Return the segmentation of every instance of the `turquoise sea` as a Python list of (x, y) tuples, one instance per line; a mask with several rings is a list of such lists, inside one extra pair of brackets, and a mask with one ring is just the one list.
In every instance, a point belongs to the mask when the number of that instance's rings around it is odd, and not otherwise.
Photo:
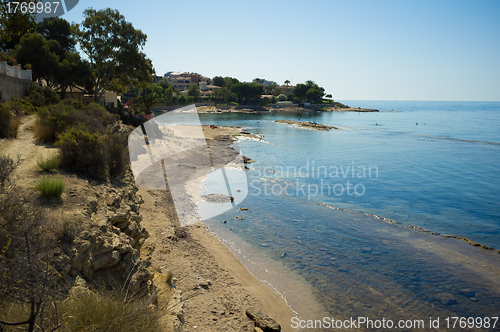
[[(340, 101), (353, 107), (377, 108), (381, 112), (284, 112), (199, 114), (203, 124), (246, 127), (246, 131), (263, 136), (264, 142), (243, 139), (238, 143), (242, 154), (254, 160), (248, 173), (249, 194), (238, 207), (247, 207), (248, 211), (230, 210), (205, 223), (230, 246), (259, 278), (268, 282), (284, 296), (302, 319), (322, 319), (321, 313), (303, 303), (299, 289), (285, 279), (295, 277), (310, 286), (316, 299), (333, 318), (370, 317), (374, 319), (423, 319), (427, 325), (432, 317), (441, 317), (440, 328), (446, 328), (443, 320), (447, 317), (495, 317), (500, 315), (500, 247), (500, 102), (350, 101)], [(316, 131), (273, 122), (279, 119), (309, 121), (340, 127), (340, 130)], [(469, 245), (464, 240), (447, 238), (440, 235), (462, 237), (495, 249), (487, 250)]]

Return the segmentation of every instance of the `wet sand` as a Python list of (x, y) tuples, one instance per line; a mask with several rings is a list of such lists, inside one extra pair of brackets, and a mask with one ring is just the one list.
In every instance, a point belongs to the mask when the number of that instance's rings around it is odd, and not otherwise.
[[(184, 329), (191, 331), (253, 331), (253, 322), (245, 315), (245, 310), (253, 307), (276, 320), (280, 324), (283, 331), (293, 331), (290, 322), (297, 314), (287, 303), (284, 296), (274, 289), (271, 282), (255, 276), (248, 270), (249, 262), (239, 258), (222, 241), (218, 239), (200, 222), (181, 228), (171, 198), (166, 190), (153, 190), (139, 189), (145, 203), (141, 207), (143, 218), (143, 224), (152, 236), (148, 241), (156, 246), (152, 256), (152, 263), (160, 268), (162, 272), (171, 272), (176, 279), (176, 288), (182, 292), (182, 300), (184, 304)], [(219, 143), (226, 149), (230, 149), (233, 139), (240, 134), (241, 129), (237, 128), (202, 126), (204, 137), (211, 149), (220, 148)], [(184, 146), (191, 140), (200, 140), (200, 133), (192, 125), (169, 126), (168, 146), (174, 150), (176, 145)], [(203, 198), (198, 193), (205, 177), (201, 175), (208, 169), (200, 169), (184, 184), (184, 188), (194, 204)], [(307, 283), (294, 285), (302, 288), (306, 305), (312, 308), (322, 308), (315, 298)], [(276, 280), (287, 278), (282, 275), (272, 277)]]

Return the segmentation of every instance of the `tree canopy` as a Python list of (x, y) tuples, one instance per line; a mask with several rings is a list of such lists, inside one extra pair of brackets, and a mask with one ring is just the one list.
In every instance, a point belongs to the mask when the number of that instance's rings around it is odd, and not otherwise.
[[(79, 55), (72, 47), (70, 52), (63, 49), (57, 40), (48, 40), (38, 33), (34, 32), (25, 34), (20, 41), (11, 52), (18, 62), (20, 64), (24, 66), (31, 65), (33, 70), (33, 80), (43, 79), (50, 88), (60, 90), (64, 96), (67, 88), (72, 87), (85, 90), (90, 89), (90, 82), (91, 74), (89, 64), (81, 59)], [(61, 33), (58, 39), (69, 39), (69, 35), (66, 36)], [(70, 30), (66, 31), (70, 34)]]
[(261, 97), (264, 90), (263, 86), (254, 83), (250, 84), (246, 83), (236, 83), (231, 86), (231, 91), (237, 95), (238, 100), (240, 104), (244, 101), (251, 103), (257, 102)]
[[(9, 11), (7, 1), (0, 1), (0, 50), (7, 53), (18, 44), (22, 36), (27, 33), (31, 32), (35, 29), (36, 23), (36, 18), (34, 13), (30, 15), (29, 11), (23, 13), (20, 11)], [(26, 2), (36, 2), (36, 0), (30, 0)]]
[(220, 76), (215, 76), (213, 79), (213, 84), (216, 86), (223, 87), (224, 85), (224, 78)]
[(59, 57), (52, 51), (60, 46), (56, 41), (48, 41), (36, 32), (23, 35), (19, 42), (11, 52), (11, 53), (21, 65), (31, 64), (33, 68), (33, 80), (44, 79), (49, 83), (55, 75), (57, 65), (58, 67)]
[(193, 97), (195, 100), (200, 97), (201, 93), (198, 84), (192, 83), (188, 88), (187, 95)]
[(108, 89), (120, 93), (127, 91), (129, 85), (133, 84), (142, 87), (150, 81), (152, 72), (152, 63), (142, 51), (148, 37), (140, 30), (135, 29), (117, 10), (108, 8), (103, 10), (88, 9), (84, 11), (84, 20), (81, 25), (76, 26), (77, 39), (82, 51), (88, 56), (93, 75), (93, 94), (97, 103)]
[[(166, 98), (169, 93), (165, 93), (164, 88), (158, 84), (150, 83), (146, 88), (142, 90), (141, 94), (132, 101), (130, 105), (134, 108), (139, 109), (143, 111), (147, 114), (151, 114), (154, 107), (162, 106), (166, 104)], [(166, 91), (172, 91), (170, 86)], [(170, 101), (172, 97), (170, 94)]]
[(74, 34), (74, 30), (69, 22), (64, 19), (56, 17), (52, 17), (50, 18), (46, 18), (41, 22), (37, 25), (35, 30), (47, 40), (56, 40), (59, 44), (62, 51), (70, 51), (74, 49), (76, 42)]
[(304, 84), (300, 83), (295, 86), (293, 90), (294, 96), (297, 101), (305, 101), (313, 103), (321, 103), (324, 95), (325, 95), (324, 88), (318, 86), (315, 82), (309, 80)]
[(231, 77), (229, 77), (215, 76), (213, 79), (213, 84), (220, 87), (224, 87), (228, 89), (231, 89), (231, 86), (234, 84), (239, 83), (239, 80), (235, 78)]

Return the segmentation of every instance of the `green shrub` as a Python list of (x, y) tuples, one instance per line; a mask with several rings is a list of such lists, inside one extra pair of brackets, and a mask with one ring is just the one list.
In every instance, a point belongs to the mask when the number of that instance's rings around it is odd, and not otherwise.
[(158, 309), (151, 305), (151, 298), (135, 299), (125, 299), (123, 295), (114, 292), (103, 290), (92, 291), (84, 288), (77, 288), (72, 290), (68, 299), (61, 305), (65, 320), (62, 325), (70, 331), (122, 331), (135, 332), (150, 331), (152, 332), (164, 330), (160, 322), (161, 314)]
[(33, 90), (35, 91), (30, 92), (25, 98), (25, 100), (29, 101), (30, 103), (36, 107), (41, 107), (45, 105), (46, 101), (46, 100), (43, 94), (39, 91)]
[(108, 133), (107, 137), (105, 139), (105, 145), (107, 161), (108, 166), (110, 175), (115, 176), (121, 175), (125, 172), (128, 159), (126, 151), (125, 144), (122, 139), (118, 134), (112, 134)]
[(52, 156), (46, 159), (40, 158), (37, 162), (38, 166), (44, 171), (49, 171), (58, 167), (60, 163), (60, 158), (58, 154), (53, 154)]
[(58, 178), (52, 179), (47, 178), (43, 177), (45, 178), (40, 179), (37, 184), (36, 183), (35, 189), (41, 192), (42, 196), (47, 197), (60, 197), (63, 192), (65, 188), (64, 182), (63, 179)]
[(16, 168), (20, 163), (20, 160), (15, 161), (8, 156), (4, 155), (0, 155), (0, 195), (5, 193), (3, 188), (10, 187), (13, 183), (13, 181), (12, 174)]
[(66, 98), (61, 101), (61, 103), (67, 106), (71, 106), (73, 108), (78, 110), (82, 110), (86, 107), (83, 103), (76, 100), (70, 98)]
[(177, 98), (177, 103), (183, 105), (186, 103), (186, 97), (185, 97), (182, 95)]
[(38, 109), (38, 116), (36, 121), (33, 127), (33, 131), (37, 139), (43, 142), (50, 142), (54, 140), (55, 136), (55, 130), (53, 125), (48, 119), (49, 113), (47, 108), (43, 107)]
[(4, 137), (5, 138), (9, 137), (10, 129), (10, 122), (13, 116), (10, 110), (5, 107), (4, 105), (0, 104), (0, 137)]
[(30, 103), (28, 101), (15, 98), (13, 98), (10, 102), (6, 104), (8, 108), (10, 108), (13, 113), (17, 115), (32, 114), (36, 113), (35, 112), (35, 107)]
[(10, 127), (9, 138), (17, 138), (20, 125), (21, 125), (21, 120), (17, 117), (14, 116), (10, 121)]
[(60, 149), (61, 157), (61, 167), (66, 170), (76, 172), (97, 179), (103, 179), (107, 177), (108, 172), (108, 168), (106, 160), (105, 147), (102, 137), (97, 133), (90, 133), (87, 129), (80, 127), (74, 127), (61, 134), (57, 143)]
[[(46, 108), (42, 108), (38, 110), (38, 118), (33, 129), (36, 137), (43, 142), (52, 142), (56, 140), (58, 135), (62, 134), (66, 129), (76, 125), (79, 121), (78, 111), (71, 106), (60, 103), (59, 104), (50, 106)], [(94, 123), (95, 127), (98, 124)], [(95, 128), (94, 126), (89, 128)]]
[(118, 120), (117, 119), (114, 115), (110, 113), (103, 107), (95, 103), (91, 103), (85, 107), (84, 111), (88, 117), (94, 118), (99, 120), (99, 121), (103, 126), (107, 126), (110, 124), (114, 123)]
[(59, 102), (60, 98), (59, 94), (50, 88), (46, 86), (41, 86), (33, 82), (32, 82), (28, 88), (26, 92), (27, 96), (25, 99), (35, 106), (38, 107), (55, 104)]
[(34, 130), (37, 139), (46, 142), (51, 142), (56, 140), (59, 135), (69, 128), (76, 126), (81, 126), (87, 128), (92, 133), (106, 134), (106, 126), (114, 123), (119, 119), (115, 115), (111, 114), (104, 108), (96, 104), (91, 104), (87, 106), (75, 101), (68, 101), (66, 100), (54, 105), (44, 108), (38, 110), (38, 119), (35, 125)]
[(0, 104), (0, 137), (7, 138), (16, 138), (18, 134), (18, 130), (20, 125), (20, 119), (14, 116), (8, 107), (4, 104)]
[(3, 98), (3, 94), (1, 90), (0, 91), (0, 103), (3, 103), (4, 102)]

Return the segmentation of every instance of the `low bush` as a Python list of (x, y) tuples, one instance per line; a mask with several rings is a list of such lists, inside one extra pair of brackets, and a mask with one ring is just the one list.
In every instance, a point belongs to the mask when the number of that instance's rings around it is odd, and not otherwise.
[(37, 162), (38, 166), (44, 171), (49, 171), (58, 167), (60, 163), (60, 158), (58, 154), (53, 154), (53, 155), (46, 159), (40, 158)]
[(110, 134), (109, 132), (105, 139), (105, 146), (106, 152), (107, 162), (109, 169), (109, 174), (112, 176), (117, 176), (121, 175), (125, 172), (127, 165), (128, 158), (127, 151), (124, 145), (122, 138), (117, 134)]
[(63, 330), (76, 331), (124, 331), (133, 332), (152, 331), (164, 331), (160, 322), (161, 314), (158, 309), (153, 306), (150, 298), (132, 299), (127, 299), (122, 295), (115, 292), (104, 290), (90, 290), (83, 288), (77, 288), (72, 290), (69, 297), (61, 306), (62, 312), (64, 313)]
[(0, 137), (7, 138), (16, 138), (18, 134), (18, 130), (20, 125), (20, 119), (14, 116), (8, 107), (4, 104), (0, 104)]
[(31, 114), (35, 114), (35, 107), (29, 102), (28, 101), (15, 98), (13, 98), (10, 102), (6, 104), (9, 109), (15, 114), (18, 115)]
[(25, 98), (25, 100), (29, 101), (30, 103), (36, 107), (41, 107), (45, 105), (46, 105), (46, 100), (44, 96), (40, 91), (34, 90), (35, 91), (31, 91)]
[(86, 106), (78, 102), (65, 100), (55, 105), (49, 106), (38, 110), (38, 119), (35, 125), (34, 130), (37, 139), (46, 142), (52, 142), (56, 140), (58, 136), (68, 129), (75, 126), (81, 126), (86, 128), (92, 133), (105, 134), (107, 126), (118, 121), (118, 117), (106, 111), (106, 109), (96, 104), (91, 104)]
[[(6, 156), (0, 156), (0, 302), (0, 321), (16, 324), (16, 326), (8, 326), (0, 324), (0, 331), (29, 330), (28, 325), (37, 326), (36, 331), (42, 330), (47, 331), (57, 327), (56, 321), (57, 315), (55, 300), (61, 289), (56, 285), (59, 254), (63, 251), (55, 246), (54, 233), (47, 226), (48, 219), (44, 216), (44, 211), (30, 203), (15, 184), (13, 173), (19, 163)], [(47, 269), (49, 263), (51, 268)], [(45, 328), (37, 328), (41, 326)]]
[(5, 138), (9, 137), (10, 131), (10, 122), (13, 117), (13, 116), (10, 110), (6, 108), (3, 104), (0, 104), (0, 137), (4, 137)]
[(6, 187), (10, 187), (13, 183), (13, 180), (11, 176), (14, 171), (19, 164), (20, 164), (20, 160), (15, 161), (9, 157), (5, 155), (0, 155), (0, 194), (4, 192), (3, 191)]
[(92, 104), (87, 105), (83, 111), (84, 111), (87, 116), (88, 117), (96, 119), (100, 122), (102, 126), (107, 126), (117, 121), (117, 117), (114, 115), (110, 113), (103, 107), (95, 103), (90, 103)]
[(81, 110), (85, 109), (86, 106), (83, 103), (70, 98), (66, 98), (61, 101), (61, 103), (67, 106), (71, 106), (73, 108), (77, 110)]
[(10, 127), (9, 138), (17, 138), (18, 136), (19, 128), (21, 124), (21, 120), (17, 117), (12, 117), (12, 119), (10, 121)]
[(41, 86), (33, 82), (32, 82), (26, 91), (27, 97), (24, 98), (34, 106), (38, 107), (55, 104), (59, 102), (60, 98), (59, 94), (50, 88), (46, 86)]
[(58, 178), (52, 179), (47, 178), (43, 178), (38, 181), (38, 182), (35, 187), (35, 189), (41, 192), (42, 196), (47, 197), (60, 197), (63, 192), (65, 188), (64, 182), (62, 179)]
[(54, 127), (47, 118), (49, 113), (47, 108), (43, 107), (38, 109), (38, 117), (33, 127), (33, 131), (36, 137), (39, 141), (46, 142), (50, 142), (54, 140), (55, 136), (55, 132)]
[(36, 137), (39, 141), (46, 142), (51, 142), (55, 140), (56, 132), (56, 125), (49, 118), (50, 114), (47, 107), (38, 109), (38, 117), (33, 127), (33, 131)]
[(91, 133), (86, 128), (78, 127), (74, 127), (69, 129), (61, 135), (57, 143), (60, 149), (61, 157), (61, 168), (98, 179), (103, 179), (107, 177), (108, 173), (108, 169), (105, 151), (105, 146), (102, 137), (97, 133)]

